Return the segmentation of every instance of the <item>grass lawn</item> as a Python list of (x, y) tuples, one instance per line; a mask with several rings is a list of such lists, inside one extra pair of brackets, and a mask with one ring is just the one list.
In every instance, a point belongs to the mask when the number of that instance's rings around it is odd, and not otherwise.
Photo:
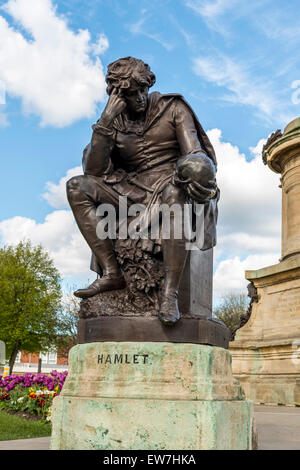
[(8, 440), (12, 440), (43, 437), (51, 435), (51, 424), (38, 421), (34, 421), (26, 419), (21, 417), (8, 414), (3, 411), (0, 411), (0, 441)]

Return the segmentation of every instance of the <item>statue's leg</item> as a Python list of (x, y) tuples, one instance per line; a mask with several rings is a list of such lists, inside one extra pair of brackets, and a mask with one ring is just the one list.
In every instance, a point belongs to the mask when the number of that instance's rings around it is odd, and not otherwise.
[(123, 288), (126, 286), (125, 280), (121, 272), (114, 254), (112, 241), (108, 239), (103, 240), (98, 238), (96, 230), (99, 218), (96, 214), (97, 206), (101, 203), (109, 203), (114, 205), (114, 201), (110, 199), (108, 194), (103, 195), (100, 187), (93, 179), (86, 175), (82, 175), (71, 178), (67, 183), (67, 194), (68, 200), (73, 212), (75, 219), (80, 230), (95, 256), (103, 271), (103, 276), (86, 289), (81, 289), (73, 293), (77, 296), (83, 298), (90, 297), (104, 291)]
[[(165, 239), (162, 235), (162, 247), (165, 275), (164, 285), (160, 303), (159, 319), (164, 323), (171, 325), (176, 323), (180, 318), (177, 299), (178, 299), (178, 291), (182, 273), (184, 268), (187, 257), (186, 242), (184, 235), (184, 213), (185, 195), (182, 189), (174, 186), (173, 184), (169, 184), (164, 191), (162, 195), (162, 203), (170, 205), (177, 204), (181, 209), (178, 214), (170, 212), (170, 237)], [(176, 239), (175, 234), (175, 224), (181, 224), (181, 238)], [(175, 221), (175, 217), (179, 218)]]

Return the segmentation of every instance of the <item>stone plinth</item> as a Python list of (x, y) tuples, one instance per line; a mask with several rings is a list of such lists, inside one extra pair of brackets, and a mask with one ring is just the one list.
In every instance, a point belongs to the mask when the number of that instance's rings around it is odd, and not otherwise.
[(299, 356), (300, 340), (300, 254), (292, 258), (289, 258), (276, 265), (254, 271), (246, 271), (246, 278), (253, 282), (258, 292), (258, 302), (253, 304), (251, 317), (246, 325), (238, 331), (234, 341), (229, 344), (233, 359), (233, 373), (240, 381), (245, 391), (247, 397), (256, 403), (292, 405), (300, 405), (300, 360)]
[(278, 264), (254, 271), (246, 271), (246, 277), (257, 288), (258, 302), (253, 303), (251, 317), (244, 327), (238, 330), (234, 341), (229, 344), (233, 359), (233, 373), (240, 381), (245, 391), (247, 398), (252, 400), (256, 403), (292, 405), (300, 405), (300, 117), (287, 126), (283, 135), (272, 143), (265, 153), (267, 164), (273, 171), (282, 172), (282, 257)]
[(251, 449), (252, 429), (252, 403), (245, 400), (244, 395), (239, 383), (232, 375), (230, 353), (222, 348), (191, 344), (127, 342), (98, 342), (78, 345), (70, 350), (69, 363), (69, 372), (61, 395), (53, 400), (53, 431), (51, 441), (51, 449), (69, 449), (176, 450), (217, 449)]

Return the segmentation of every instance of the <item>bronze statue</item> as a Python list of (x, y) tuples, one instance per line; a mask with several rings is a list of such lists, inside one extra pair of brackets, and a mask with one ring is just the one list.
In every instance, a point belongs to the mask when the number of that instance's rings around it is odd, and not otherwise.
[[(191, 108), (180, 94), (162, 94), (155, 92), (148, 94), (148, 89), (155, 84), (155, 76), (143, 61), (130, 57), (126, 57), (109, 64), (106, 80), (109, 98), (101, 117), (93, 127), (92, 142), (84, 149), (83, 162), (84, 174), (70, 179), (67, 184), (67, 196), (79, 229), (92, 250), (92, 260), (91, 269), (101, 275), (87, 288), (78, 290), (73, 294), (82, 298), (87, 298), (106, 291), (126, 288), (125, 278), (116, 259), (114, 248), (114, 240), (97, 238), (96, 229), (99, 219), (97, 208), (100, 204), (108, 203), (117, 208), (119, 203), (119, 196), (127, 196), (127, 204), (141, 203), (150, 206), (155, 203), (178, 204), (182, 207), (188, 202), (204, 204), (205, 235), (202, 250), (207, 250), (215, 245), (217, 212), (217, 203), (219, 195), (215, 177), (216, 167), (216, 159), (213, 147)], [(187, 255), (185, 238), (175, 239), (172, 226), (169, 239), (162, 238), (159, 242), (163, 256), (164, 272), (164, 283), (160, 298), (159, 317), (165, 325), (174, 325), (180, 318), (177, 300), (179, 283)]]

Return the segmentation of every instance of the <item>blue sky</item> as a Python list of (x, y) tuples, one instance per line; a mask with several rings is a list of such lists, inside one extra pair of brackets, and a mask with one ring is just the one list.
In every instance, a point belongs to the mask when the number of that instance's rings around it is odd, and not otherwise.
[(0, 104), (1, 170), (0, 198), (1, 202), (0, 233), (2, 243), (16, 243), (23, 238), (30, 238), (35, 242), (40, 242), (50, 251), (66, 282), (81, 284), (94, 277), (89, 271), (88, 250), (77, 230), (66, 202), (63, 188), (66, 177), (79, 171), (83, 149), (90, 139), (92, 123), (99, 117), (106, 101), (104, 77), (107, 65), (117, 58), (132, 55), (149, 63), (158, 78), (153, 90), (181, 93), (189, 101), (215, 146), (219, 163), (218, 178), (222, 196), (218, 229), (219, 242), (215, 252), (215, 296), (221, 295), (223, 289), (241, 289), (245, 287), (244, 269), (252, 269), (276, 263), (280, 254), (280, 193), (277, 176), (263, 166), (259, 153), (263, 143), (270, 133), (279, 128), (283, 129), (293, 118), (299, 116), (300, 91), (300, 30), (299, 1), (265, 0), (247, 2), (240, 0), (137, 0), (10, 0), (0, 2), (0, 88), (5, 88), (5, 103)]

